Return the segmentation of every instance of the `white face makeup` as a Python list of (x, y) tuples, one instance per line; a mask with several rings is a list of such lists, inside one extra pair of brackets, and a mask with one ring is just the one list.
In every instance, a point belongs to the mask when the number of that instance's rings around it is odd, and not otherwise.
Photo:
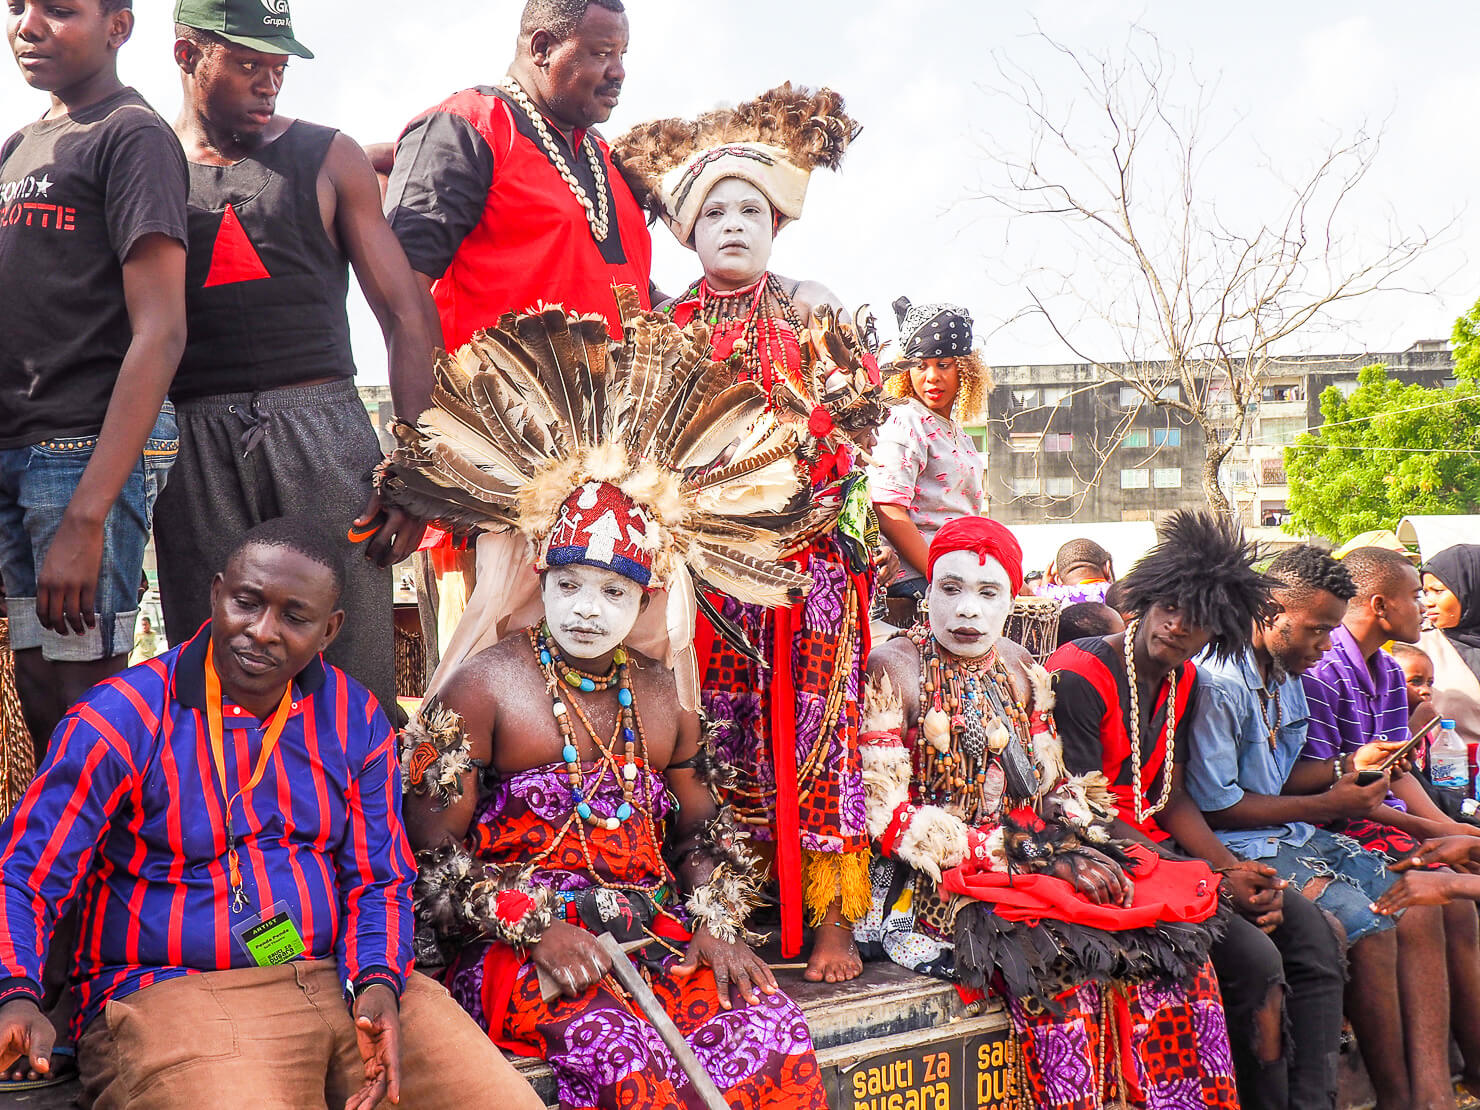
[(630, 633), (641, 611), (644, 591), (637, 583), (610, 570), (582, 565), (551, 567), (543, 576), (541, 587), (546, 619), (555, 642), (563, 654), (572, 659), (597, 659), (618, 647)]
[(740, 288), (756, 280), (767, 269), (774, 240), (772, 213), (769, 203), (756, 187), (738, 178), (724, 178), (715, 184), (706, 198), (694, 226), (693, 241), (706, 277), (712, 286), (722, 289)]
[(1013, 603), (1011, 583), (1005, 569), (991, 556), (983, 561), (974, 551), (951, 551), (936, 561), (930, 583), (928, 597), (930, 631), (942, 648), (958, 657), (973, 659), (987, 654), (1000, 638)]

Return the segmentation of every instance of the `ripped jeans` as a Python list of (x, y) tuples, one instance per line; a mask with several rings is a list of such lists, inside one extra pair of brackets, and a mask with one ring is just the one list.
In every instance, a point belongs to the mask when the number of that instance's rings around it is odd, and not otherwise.
[[(1226, 936), (1212, 949), (1212, 960), (1220, 981), (1243, 1110), (1330, 1110), (1335, 1106), (1338, 1056), (1342, 1018), (1345, 961), (1336, 936), (1319, 909), (1293, 889), (1285, 889), (1283, 923), (1267, 935), (1241, 916), (1232, 916)], [(1258, 1016), (1275, 988), (1284, 988), (1283, 1051), (1279, 1060), (1262, 1061), (1256, 1051)]]
[(1390, 887), (1395, 878), (1387, 869), (1387, 859), (1379, 853), (1366, 850), (1355, 839), (1317, 827), (1310, 841), (1298, 847), (1282, 844), (1276, 854), (1258, 861), (1275, 868), (1281, 878), (1339, 921), (1346, 932), (1349, 944), (1353, 944), (1367, 936), (1395, 927), (1397, 918), (1377, 914), (1370, 908), (1373, 901)]

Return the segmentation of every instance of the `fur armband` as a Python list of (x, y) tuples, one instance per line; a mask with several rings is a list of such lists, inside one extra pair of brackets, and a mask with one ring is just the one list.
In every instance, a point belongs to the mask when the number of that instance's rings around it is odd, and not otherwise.
[(448, 845), (418, 853), (419, 872), (414, 891), (416, 914), (431, 926), (439, 938), (463, 940), (485, 936), (519, 948), (533, 946), (554, 920), (554, 890), (533, 882), (529, 869), (479, 863), (460, 845)]
[(886, 833), (900, 805), (908, 801), (912, 770), (909, 753), (902, 739), (904, 719), (901, 700), (894, 692), (888, 674), (879, 673), (868, 678), (860, 705), (860, 754), (865, 803), (866, 829), (871, 839), (877, 841)]
[(462, 776), (474, 768), (461, 716), (453, 711), (442, 708), (435, 700), (429, 700), (422, 706), (415, 719), (403, 729), (400, 738), (400, 752), (404, 793), (432, 797), (445, 809), (463, 796)]
[(895, 858), (919, 870), (939, 883), (943, 872), (961, 864), (968, 855), (970, 826), (960, 818), (936, 805), (907, 806), (909, 812), (893, 840)]
[(718, 864), (704, 883), (696, 887), (688, 896), (686, 904), (693, 929), (704, 928), (717, 939), (727, 943), (735, 943), (749, 937), (745, 925), (751, 912), (761, 902), (753, 870), (740, 868), (727, 861)]

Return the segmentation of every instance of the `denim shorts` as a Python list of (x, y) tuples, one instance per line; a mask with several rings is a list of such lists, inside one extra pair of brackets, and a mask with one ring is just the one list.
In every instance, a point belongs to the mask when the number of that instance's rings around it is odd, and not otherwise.
[(128, 653), (132, 646), (144, 558), (152, 527), (154, 504), (178, 453), (178, 433), (173, 404), (165, 402), (141, 457), (133, 468), (104, 524), (102, 557), (95, 599), (97, 625), (79, 634), (60, 635), (42, 627), (36, 612), (37, 578), (66, 509), (97, 444), (97, 435), (56, 438), (21, 448), (0, 449), (0, 575), (6, 595), (12, 646), (16, 651), (40, 647), (45, 659), (66, 662), (89, 662)]
[(1363, 849), (1357, 840), (1317, 827), (1310, 841), (1298, 847), (1283, 843), (1275, 855), (1257, 861), (1271, 866), (1297, 890), (1303, 891), (1312, 880), (1330, 879), (1320, 895), (1311, 899), (1319, 907), (1338, 919), (1351, 943), (1394, 926), (1397, 919), (1375, 913), (1369, 906), (1393, 884), (1395, 876), (1387, 871), (1387, 860), (1377, 853)]

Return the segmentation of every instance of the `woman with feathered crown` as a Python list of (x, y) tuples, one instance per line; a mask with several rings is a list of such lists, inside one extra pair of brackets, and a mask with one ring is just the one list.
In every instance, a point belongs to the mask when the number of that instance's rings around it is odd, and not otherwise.
[(683, 245), (697, 252), (704, 274), (664, 308), (680, 326), (701, 319), (713, 329), (712, 356), (729, 361), (739, 380), (760, 382), (774, 408), (797, 412), (811, 432), (804, 455), (815, 488), (833, 487), (850, 506), (843, 523), (795, 555), (795, 565), (813, 580), (807, 598), (792, 606), (764, 610), (732, 596), (712, 598), (718, 613), (699, 633), (704, 708), (711, 720), (714, 754), (734, 771), (726, 794), (758, 838), (770, 844), (781, 897), (783, 952), (790, 957), (801, 948), (803, 906), (815, 932), (806, 978), (834, 982), (853, 978), (862, 971), (850, 924), (868, 908), (868, 850), (857, 739), (857, 703), (868, 646), (868, 612), (874, 577), (863, 522), (869, 512), (861, 482), (852, 479), (855, 451), (827, 395), (833, 383), (808, 371), (815, 343), (851, 344), (855, 369), (863, 367), (874, 386), (878, 370), (843, 319), (838, 299), (821, 284), (782, 277), (768, 268), (775, 234), (801, 215), (810, 173), (820, 165), (834, 170), (859, 129), (834, 91), (795, 89), (788, 83), (732, 109), (716, 110), (692, 120), (667, 119), (639, 126), (614, 144), (614, 155), (630, 179), (647, 186), (649, 206)]
[(729, 811), (718, 808), (700, 740), (697, 675), (690, 646), (696, 610), (696, 581), (759, 605), (787, 604), (811, 583), (779, 559), (836, 518), (837, 506), (817, 505), (796, 456), (798, 429), (770, 411), (764, 391), (708, 359), (709, 330), (699, 322), (683, 332), (663, 316), (641, 311), (634, 289), (619, 287), (625, 343), (611, 348), (600, 316), (569, 317), (557, 306), (503, 319), (438, 364), (433, 408), (395, 429), (400, 445), (379, 477), (382, 496), (461, 535), (478, 531), (479, 582), (457, 638), (461, 653), (434, 677), (435, 694), (402, 737), (406, 822), (418, 855), (418, 964), (443, 966), (446, 986), (502, 1048), (550, 1061), (562, 1105), (577, 1110), (723, 1106), (824, 1110), (826, 1102), (805, 1019), (747, 943), (746, 919), (754, 901), (753, 857)]

